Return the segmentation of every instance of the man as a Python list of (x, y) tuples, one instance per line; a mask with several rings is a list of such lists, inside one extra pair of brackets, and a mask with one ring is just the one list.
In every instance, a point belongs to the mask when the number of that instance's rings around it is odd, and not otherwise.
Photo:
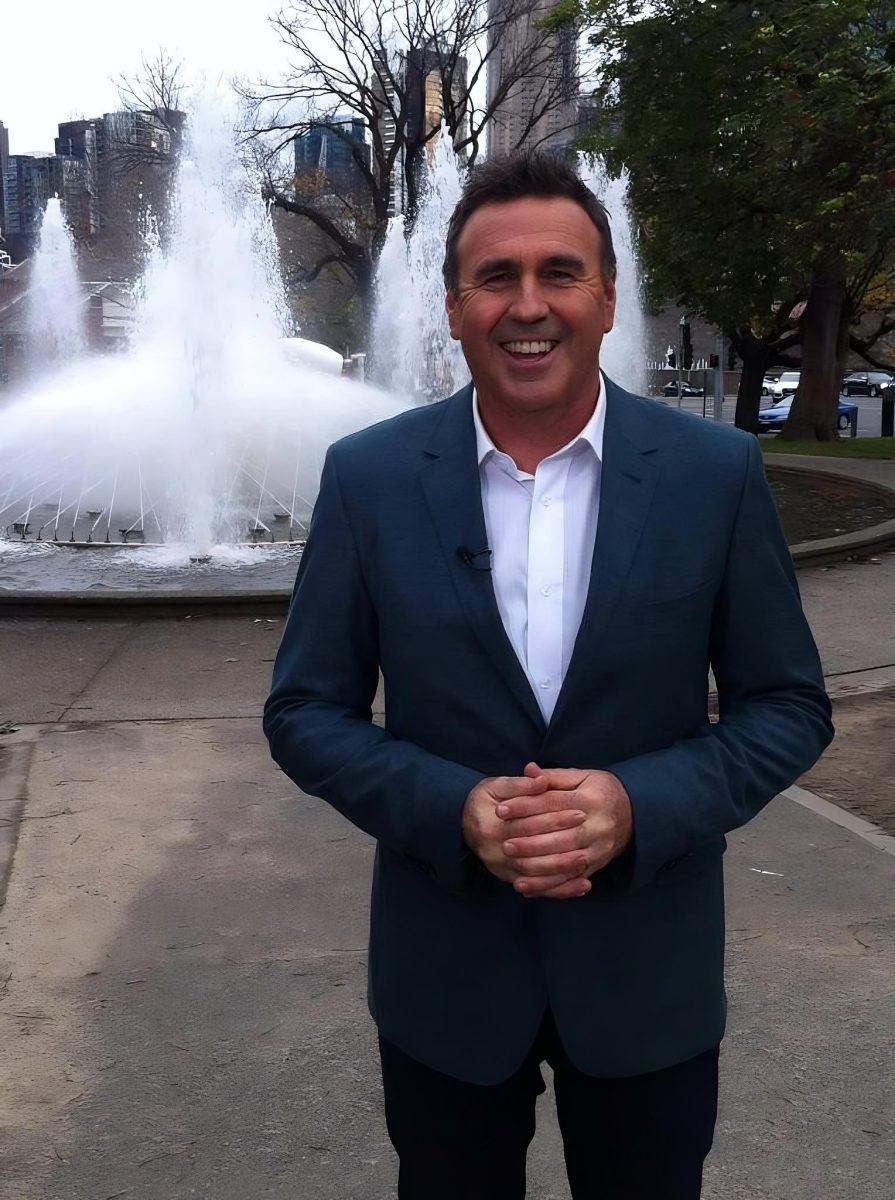
[[(274, 757), (300, 787), (327, 800), (378, 841), (372, 900), (369, 999), (379, 1029), (387, 1124), (400, 1160), (400, 1200), (514, 1200), (525, 1195), (525, 1161), (544, 1061), (551, 1063), (571, 1191), (576, 1200), (695, 1200), (715, 1122), (718, 1049), (724, 1028), (722, 856), (725, 838), (812, 764), (831, 738), (828, 700), (754, 438), (628, 394), (599, 374), (597, 354), (614, 316), (615, 264), (607, 215), (571, 170), (549, 158), (530, 156), (485, 164), (473, 173), (450, 223), (444, 268), (450, 326), (469, 363), (474, 387), (342, 440), (329, 454), (264, 717)], [(370, 724), (380, 670), (385, 688), (385, 729)], [(708, 668), (718, 684), (719, 721), (708, 718)]]

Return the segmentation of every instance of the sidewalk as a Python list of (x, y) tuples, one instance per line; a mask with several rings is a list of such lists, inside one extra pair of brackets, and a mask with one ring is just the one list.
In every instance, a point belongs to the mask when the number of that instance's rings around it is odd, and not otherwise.
[[(381, 1114), (373, 1030), (365, 1011), (367, 894), (373, 844), (323, 804), (296, 792), (269, 760), (258, 722), (281, 622), (248, 617), (193, 620), (0, 622), (0, 721), (14, 721), (19, 731), (0, 738), (0, 817), (19, 801), (13, 767), (28, 783), (4, 908), (0, 952), (0, 1200), (168, 1200), (204, 1196), (219, 1200), (390, 1200), (396, 1170)], [(780, 797), (751, 825), (731, 836), (728, 858), (730, 1027), (724, 1050), (721, 1113), (703, 1195), (711, 1200), (893, 1200), (892, 1096), (893, 855), (797, 803)], [(881, 600), (895, 584), (895, 553), (878, 562), (806, 569), (799, 578), (831, 684), (841, 695), (890, 696), (895, 681), (891, 618)], [(529, 1169), (531, 1200), (568, 1200), (555, 1121), (545, 1100)]]

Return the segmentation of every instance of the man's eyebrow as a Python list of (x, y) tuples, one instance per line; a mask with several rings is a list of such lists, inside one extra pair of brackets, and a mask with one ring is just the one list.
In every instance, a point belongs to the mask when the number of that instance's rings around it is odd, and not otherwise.
[(575, 270), (585, 270), (585, 263), (583, 259), (575, 255), (569, 255), (559, 254), (551, 256), (547, 259), (544, 265), (550, 268), (567, 268)]
[[(473, 280), (479, 280), (495, 273), (516, 273), (518, 269), (518, 260), (509, 257), (486, 259), (474, 270)], [(586, 265), (583, 259), (576, 255), (566, 254), (556, 254), (548, 257), (542, 264), (543, 268), (552, 269), (561, 268), (579, 271), (583, 271)]]
[(502, 258), (485, 259), (474, 271), (473, 278), (477, 280), (493, 273), (514, 272), (518, 269), (518, 265), (517, 261), (511, 258), (506, 257)]

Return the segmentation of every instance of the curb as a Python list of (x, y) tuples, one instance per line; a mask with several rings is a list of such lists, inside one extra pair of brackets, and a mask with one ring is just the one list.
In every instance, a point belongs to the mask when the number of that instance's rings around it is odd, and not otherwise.
[[(815, 565), (842, 560), (860, 554), (871, 553), (895, 545), (895, 517), (858, 531), (794, 544), (789, 547), (796, 566)], [(776, 463), (765, 458), (766, 470), (771, 474), (825, 481), (830, 477), (859, 493), (876, 495), (895, 505), (895, 489), (873, 480), (865, 479), (847, 472), (829, 468), (821, 471), (810, 466)]]
[(99, 595), (95, 592), (57, 591), (0, 592), (0, 617), (37, 618), (58, 617), (93, 618), (107, 616), (148, 617), (185, 617), (207, 612), (211, 615), (262, 615), (274, 613), (281, 616), (288, 607), (292, 590), (291, 586), (287, 589), (240, 595), (232, 592), (197, 594), (159, 591), (155, 592), (106, 591)]
[(895, 855), (895, 837), (868, 821), (798, 785), (793, 785), (783, 791), (780, 795), (799, 804), (805, 808), (860, 837), (884, 852)]

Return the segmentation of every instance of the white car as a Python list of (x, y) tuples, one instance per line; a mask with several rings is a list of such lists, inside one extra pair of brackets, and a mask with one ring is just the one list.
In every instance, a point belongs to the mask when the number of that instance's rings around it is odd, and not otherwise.
[(774, 399), (779, 400), (794, 395), (799, 385), (800, 371), (785, 371), (780, 376), (772, 385), (771, 393)]

